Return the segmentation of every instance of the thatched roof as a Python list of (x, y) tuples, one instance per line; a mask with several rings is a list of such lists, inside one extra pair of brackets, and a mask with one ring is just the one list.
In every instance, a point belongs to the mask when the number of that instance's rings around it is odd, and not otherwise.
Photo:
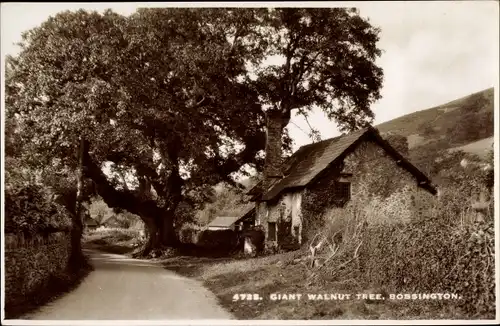
[(368, 127), (343, 136), (336, 137), (300, 147), (285, 163), (283, 167), (284, 177), (278, 180), (264, 193), (261, 182), (251, 189), (247, 194), (252, 196), (252, 200), (259, 200), (268, 201), (274, 199), (281, 193), (289, 189), (304, 187), (313, 182), (320, 173), (336, 162), (342, 160), (348, 153), (352, 152), (361, 141), (369, 138), (375, 141), (402, 167), (409, 171), (417, 180), (420, 186), (433, 194), (438, 193), (432, 185), (430, 180), (420, 171), (398, 152), (386, 141), (382, 138), (376, 129), (372, 127)]

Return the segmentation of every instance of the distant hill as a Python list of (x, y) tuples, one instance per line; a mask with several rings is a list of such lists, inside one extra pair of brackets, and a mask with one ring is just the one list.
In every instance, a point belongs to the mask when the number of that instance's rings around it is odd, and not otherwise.
[[(433, 177), (436, 159), (445, 153), (459, 150), (482, 157), (486, 156), (488, 150), (492, 149), (494, 132), (494, 89), (490, 88), (483, 91), (475, 93), (439, 106), (405, 115), (383, 123), (376, 126), (382, 134), (398, 134), (407, 137), (409, 152), (409, 159), (425, 173)], [(218, 213), (223, 210), (232, 213), (238, 213), (246, 208), (241, 203), (230, 208), (224, 205), (213, 212)], [(247, 190), (256, 183), (256, 178), (244, 178), (240, 181)], [(224, 193), (219, 200), (229, 197), (236, 197), (240, 195)]]
[(416, 112), (388, 121), (376, 126), (382, 134), (387, 133), (393, 133), (406, 136), (410, 150), (410, 160), (426, 172), (430, 172), (429, 167), (438, 155), (447, 151), (460, 150), (481, 156), (487, 153), (492, 148), (494, 132), (494, 89), (490, 88), (483, 91), (475, 93), (436, 107)]
[[(458, 124), (468, 124), (472, 123), (475, 125), (480, 124), (489, 130), (478, 136), (485, 138), (493, 135), (493, 102), (494, 90), (491, 88), (464, 97), (436, 107), (416, 112), (388, 121), (376, 126), (382, 132), (394, 132), (414, 139), (417, 135), (434, 138), (441, 136), (446, 136), (449, 129), (456, 129)], [(462, 142), (476, 137), (478, 135), (473, 134), (463, 139), (449, 140), (453, 142)]]

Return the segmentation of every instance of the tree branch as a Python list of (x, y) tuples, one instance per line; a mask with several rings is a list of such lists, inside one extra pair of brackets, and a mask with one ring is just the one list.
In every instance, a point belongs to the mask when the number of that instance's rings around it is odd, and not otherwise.
[(118, 173), (123, 183), (123, 186), (126, 191), (130, 191), (129, 190), (126, 180), (125, 176), (122, 170), (120, 169), (119, 168)]
[(115, 189), (107, 179), (101, 168), (94, 162), (88, 153), (84, 157), (84, 162), (86, 170), (86, 175), (94, 181), (98, 193), (110, 208), (119, 208), (124, 209), (145, 219), (157, 218), (160, 211), (155, 202), (151, 200), (145, 201), (139, 200), (133, 192), (124, 190), (118, 191), (120, 190)]

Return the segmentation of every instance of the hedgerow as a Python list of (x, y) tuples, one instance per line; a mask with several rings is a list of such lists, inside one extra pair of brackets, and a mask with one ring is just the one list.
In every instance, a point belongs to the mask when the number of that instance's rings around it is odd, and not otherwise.
[(394, 293), (454, 293), (462, 297), (456, 304), (469, 317), (479, 316), (483, 317), (494, 316), (495, 309), (494, 280), (494, 236), (493, 221), (473, 224), (466, 228), (452, 228), (442, 220), (434, 218), (404, 225), (382, 226), (372, 227), (364, 233), (365, 242), (361, 248), (359, 260), (360, 264), (359, 277), (367, 286), (381, 287)]
[[(323, 229), (320, 238), (324, 239), (321, 246), (313, 253), (319, 262), (309, 267), (309, 279), (313, 284), (325, 286), (332, 282), (352, 280), (362, 289), (378, 289), (383, 292), (398, 293), (453, 293), (460, 296), (460, 300), (427, 302), (426, 305), (440, 309), (455, 307), (462, 318), (493, 318), (495, 314), (495, 269), (493, 202), (491, 198), (491, 171), (481, 165), (446, 169), (442, 175), (448, 178), (446, 186), (440, 188), (440, 194), (433, 205), (424, 210), (410, 211), (410, 216), (398, 216), (397, 210), (387, 209), (409, 193), (403, 189), (384, 200), (380, 198), (358, 198), (341, 210), (332, 210), (326, 218), (327, 224)], [(477, 199), (479, 193), (483, 193), (490, 207), (482, 218), (478, 218), (471, 206)], [(342, 241), (335, 241), (334, 236), (340, 234)], [(318, 243), (313, 241), (311, 249)]]
[(41, 185), (24, 183), (26, 184), (10, 184), (5, 190), (5, 233), (12, 233), (22, 232), (28, 235), (31, 234), (48, 232), (56, 230), (68, 230), (71, 225), (71, 220), (66, 209), (53, 201), (53, 195), (45, 188)]

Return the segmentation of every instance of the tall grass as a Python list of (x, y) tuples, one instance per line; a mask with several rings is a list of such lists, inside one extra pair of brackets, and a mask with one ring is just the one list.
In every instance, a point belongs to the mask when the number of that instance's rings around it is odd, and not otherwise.
[[(350, 203), (345, 209), (328, 211), (326, 219), (327, 225), (310, 244), (312, 262), (309, 266), (308, 277), (310, 284), (326, 286), (332, 282), (351, 281), (363, 289), (375, 288), (394, 293), (442, 293), (446, 292), (461, 295), (462, 299), (454, 303), (456, 308), (464, 318), (494, 318), (495, 307), (494, 282), (494, 239), (493, 214), (490, 209), (484, 221), (478, 222), (468, 200), (454, 188), (444, 189), (445, 195), (440, 197), (434, 204), (418, 214), (407, 210), (404, 205), (400, 206), (402, 210), (399, 215), (394, 203), (406, 201), (408, 193), (404, 191), (396, 193), (384, 200), (379, 198), (365, 199)], [(447, 303), (435, 302), (435, 308), (440, 309)]]

